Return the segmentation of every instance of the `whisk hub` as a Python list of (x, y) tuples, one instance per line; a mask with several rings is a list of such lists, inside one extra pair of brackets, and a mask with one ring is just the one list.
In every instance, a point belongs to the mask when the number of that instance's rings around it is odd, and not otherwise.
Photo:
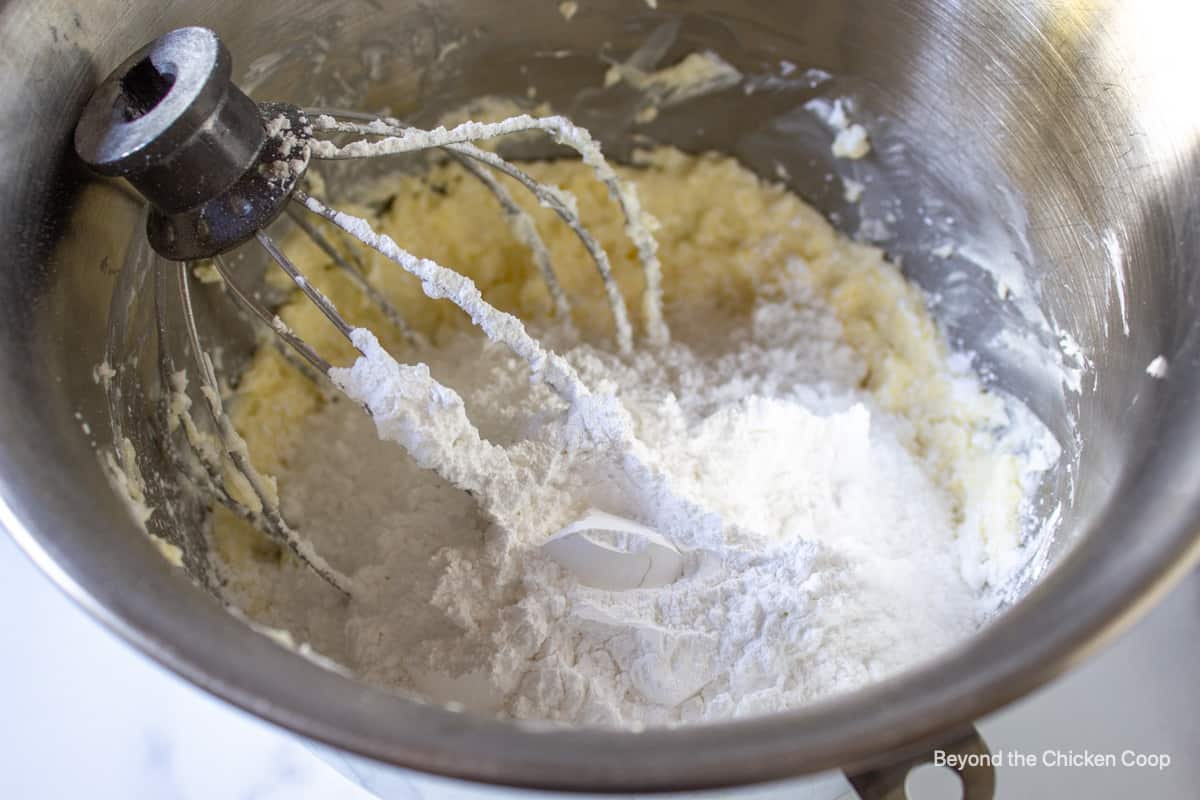
[(175, 261), (210, 257), (246, 241), (277, 216), (308, 162), (311, 127), (300, 108), (283, 104), (256, 104), (231, 82), (231, 55), (212, 30), (189, 26), (169, 32), (135, 52), (98, 87), (85, 108), (75, 131), (75, 149), (84, 162), (99, 173), (126, 178), (151, 204), (148, 237), (156, 252)]

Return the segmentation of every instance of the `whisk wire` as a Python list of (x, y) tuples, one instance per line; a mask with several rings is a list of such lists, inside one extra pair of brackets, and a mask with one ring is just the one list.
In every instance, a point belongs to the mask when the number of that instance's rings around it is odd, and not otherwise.
[[(625, 230), (636, 247), (644, 274), (643, 313), (646, 332), (651, 344), (660, 345), (669, 340), (669, 331), (662, 316), (661, 265), (657, 256), (657, 243), (650, 230), (653, 220), (642, 208), (635, 189), (619, 178), (587, 131), (560, 116), (536, 117), (519, 115), (494, 123), (466, 122), (449, 129), (424, 130), (400, 125), (397, 120), (377, 119), (371, 122), (340, 121), (328, 114), (317, 114), (313, 123), (314, 132), (350, 133), (365, 137), (383, 137), (372, 141), (362, 139), (339, 145), (329, 140), (314, 140), (311, 145), (313, 159), (340, 160), (413, 152), (440, 147), (480, 160), (520, 181), (544, 202), (547, 194), (559, 193), (559, 200), (565, 200), (565, 193), (539, 183), (494, 153), (474, 146), (472, 141), (534, 130), (547, 133), (558, 143), (576, 151), (618, 204), (626, 221)], [(602, 263), (588, 247), (605, 280), (605, 287), (615, 318), (625, 306), (610, 277), (605, 276)], [(577, 234), (589, 235), (582, 225), (568, 222)], [(617, 319), (618, 337), (623, 339), (622, 324)], [(574, 202), (565, 201), (567, 208), (574, 210)]]
[(323, 358), (304, 340), (293, 333), (289, 327), (245, 291), (234, 277), (222, 256), (216, 256), (213, 261), (215, 268), (221, 276), (226, 290), (236, 302), (272, 329), (282, 342), (287, 346), (296, 354), (321, 375), (327, 375), (330, 368), (330, 363)]
[(266, 233), (260, 230), (256, 234), (257, 241), (274, 261), (306, 296), (348, 341), (352, 341), (353, 327), (345, 319), (330, 300), (307, 279)]
[(515, 179), (523, 186), (542, 204), (553, 211), (575, 234), (594, 263), (603, 284), (606, 298), (613, 318), (618, 348), (624, 355), (632, 351), (632, 330), (625, 301), (615, 280), (607, 252), (582, 222), (577, 209), (577, 201), (569, 192), (540, 182), (510, 162), (491, 152), (470, 144), (448, 145), (446, 149), (471, 160), (483, 163)]
[[(224, 488), (216, 458), (204, 441), (191, 416), (189, 401), (186, 405), (178, 399), (182, 389), (177, 378), (180, 374), (166, 345), (169, 336), (166, 306), (167, 281), (171, 271), (158, 270), (155, 282), (155, 316), (159, 345), (158, 362), (161, 390), (158, 402), (158, 411), (163, 438), (163, 452), (173, 468), (191, 477), (204, 493), (214, 498), (250, 522), (252, 515), (248, 508), (237, 502)], [(175, 445), (172, 435), (177, 428), (182, 428), (185, 439), (201, 468), (196, 470), (194, 463), (185, 458)]]
[[(427, 296), (436, 299), (448, 299), (469, 315), (474, 324), (492, 340), (502, 344), (528, 364), (532, 372), (569, 402), (591, 394), (573, 368), (559, 354), (544, 348), (528, 333), (520, 319), (487, 303), (473, 281), (461, 274), (446, 268), (429, 259), (417, 257), (402, 248), (387, 235), (378, 233), (365, 220), (333, 209), (297, 188), (293, 196), (312, 212), (327, 220), (419, 279)], [(301, 277), (297, 285), (319, 305), (331, 305)], [(279, 252), (281, 267), (287, 259)], [(271, 241), (264, 235), (260, 235), (260, 240)]]
[(283, 543), (304, 563), (328, 583), (345, 595), (350, 595), (350, 580), (325, 561), (306, 540), (296, 534), (283, 517), (276, 502), (266, 488), (266, 480), (250, 462), (248, 448), (224, 412), (219, 386), (211, 360), (201, 344), (190, 294), (187, 262), (177, 262), (178, 285), (184, 324), (195, 365), (199, 374), (201, 393), (206, 401), (222, 447), (233, 466), (246, 482), (258, 501), (264, 530)]
[(565, 325), (571, 325), (570, 304), (555, 272), (547, 246), (538, 232), (531, 216), (520, 207), (505, 186), (480, 165), (460, 152), (451, 152), (456, 161), (491, 193), (501, 208), (516, 239), (528, 249), (548, 291), (558, 319)]
[[(163, 385), (159, 405), (159, 411), (164, 438), (164, 455), (180, 473), (189, 475), (201, 492), (227, 508), (240, 518), (277, 538), (277, 534), (262, 514), (237, 500), (227, 489), (220, 457), (211, 440), (200, 430), (191, 414), (190, 403), (186, 394), (186, 371), (178, 370), (168, 349), (163, 345), (159, 350), (158, 358), (160, 377)], [(158, 272), (155, 285), (155, 302), (156, 324), (160, 342), (164, 345), (168, 340), (166, 305), (167, 280), (169, 275), (178, 274), (171, 270), (163, 269)], [(175, 446), (171, 435), (177, 428), (182, 429), (189, 450), (195, 458), (195, 462), (189, 461)], [(184, 279), (183, 273), (178, 273), (179, 279)]]
[(378, 290), (367, 279), (363, 270), (354, 265), (313, 225), (295, 210), (290, 202), (284, 209), (289, 218), (355, 285), (361, 291), (372, 301), (388, 321), (410, 344), (415, 342), (416, 337), (413, 331), (397, 308)]
[[(530, 215), (519, 206), (505, 186), (463, 152), (450, 148), (444, 148), (465, 170), (478, 180), (495, 198), (503, 211), (515, 238), (528, 248), (550, 294), (556, 313), (562, 322), (570, 325), (570, 311), (569, 302), (559, 282), (547, 248)], [(309, 108), (304, 111), (310, 118), (322, 116), (349, 121), (371, 122), (381, 118), (377, 115), (342, 109)], [(397, 119), (389, 117), (383, 120), (386, 124), (403, 127), (404, 123)]]

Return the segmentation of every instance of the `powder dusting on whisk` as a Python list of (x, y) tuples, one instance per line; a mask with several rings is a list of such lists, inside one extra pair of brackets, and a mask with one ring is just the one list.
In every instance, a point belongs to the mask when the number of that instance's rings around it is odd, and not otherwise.
[[(629, 506), (677, 540), (694, 546), (719, 541), (722, 521), (675, 489), (669, 473), (662, 468), (657, 454), (634, 436), (632, 418), (617, 396), (587, 393), (576, 396), (560, 418), (544, 426), (542, 441), (531, 447), (529, 442), (507, 449), (484, 440), (468, 418), (462, 398), (455, 391), (433, 379), (427, 364), (402, 365), (389, 355), (370, 331), (356, 328), (350, 336), (361, 355), (349, 369), (332, 368), (329, 376), (342, 391), (368, 409), (380, 439), (401, 445), (418, 465), (474, 496), (481, 507), (502, 529), (522, 528), (536, 516), (544, 530), (595, 504)], [(553, 450), (553, 475), (548, 475), (542, 448)], [(617, 491), (578, 491), (576, 487), (608, 484)]]
[(537, 129), (550, 134), (557, 143), (573, 149), (604, 185), (624, 213), (626, 233), (635, 246), (644, 272), (643, 313), (650, 344), (662, 346), (669, 338), (669, 332), (662, 316), (661, 266), (657, 254), (658, 245), (652, 233), (658, 224), (643, 208), (636, 189), (632, 183), (620, 180), (605, 158), (599, 145), (587, 130), (560, 116), (534, 117), (520, 114), (495, 123), (466, 121), (449, 129), (442, 127), (427, 131), (413, 128), (397, 129), (379, 120), (366, 124), (340, 122), (327, 115), (319, 115), (314, 124), (314, 130), (361, 133), (394, 134), (375, 141), (358, 140), (340, 146), (325, 139), (312, 142), (312, 155), (328, 159), (370, 157), (420, 151), (443, 146), (467, 143)]
[(364, 328), (352, 331), (352, 343), (363, 354), (350, 369), (331, 369), (330, 376), (341, 389), (368, 409), (381, 439), (401, 444), (421, 468), (434, 471), (460, 488), (486, 496), (491, 480), (512, 472), (513, 468), (504, 450), (485, 441), (467, 417), (463, 402), (457, 393), (433, 380), (427, 364), (401, 365), (389, 356), (373, 334)]
[(558, 355), (545, 349), (527, 333), (523, 324), (513, 315), (500, 311), (484, 301), (481, 293), (469, 278), (426, 258), (419, 258), (401, 248), (387, 235), (377, 233), (366, 220), (328, 207), (314, 197), (303, 197), (306, 206), (363, 243), (381, 253), (419, 279), (426, 295), (434, 299), (449, 299), (469, 315), (472, 321), (493, 341), (506, 345), (512, 352), (525, 361), (535, 376), (539, 376), (569, 400), (588, 393), (570, 366)]

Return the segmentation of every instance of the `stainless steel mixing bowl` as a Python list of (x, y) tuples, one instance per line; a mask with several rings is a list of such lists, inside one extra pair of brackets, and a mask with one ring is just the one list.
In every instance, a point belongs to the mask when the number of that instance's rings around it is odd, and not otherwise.
[[(762, 781), (843, 767), (861, 791), (881, 794), (903, 773), (884, 769), (939, 741), (953, 741), (978, 716), (1023, 695), (1080, 659), (1146, 606), (1190, 564), (1200, 547), (1200, 428), (1196, 269), (1200, 259), (1200, 105), (1192, 99), (1191, 78), (1200, 73), (1192, 6), (1163, 0), (810, 0), (804, 3), (749, 2), (587, 1), (569, 23), (548, 0), (409, 2), (167, 2), (8, 0), (0, 3), (0, 253), (0, 521), (51, 578), (104, 623), (172, 669), (221, 697), (339, 751), (431, 773), (518, 786), (595, 790), (688, 789)], [(852, 94), (878, 145), (870, 166), (898, 201), (894, 235), (883, 244), (934, 297), (934, 310), (954, 338), (976, 351), (995, 383), (1023, 397), (1065, 441), (1065, 465), (1045, 486), (1043, 511), (1062, 503), (1052, 568), (994, 623), (960, 648), (886, 683), (795, 712), (726, 724), (639, 733), (539, 729), (418, 705), (318, 667), (254, 632), (157, 555), (107, 484), (91, 440), (103, 446), (106, 410), (91, 369), (101, 360), (116, 277), (136, 236), (136, 203), (126, 189), (85, 176), (71, 152), (71, 132), (82, 104), (99, 79), (143, 43), (172, 27), (207, 25), (225, 36), (245, 87), (258, 98), (381, 107), (419, 119), (481, 93), (522, 95), (527, 87), (598, 130), (618, 155), (629, 148), (619, 98), (600, 92), (604, 53), (622, 59), (658, 30), (665, 64), (694, 49), (711, 48), (752, 76), (754, 91), (724, 92), (663, 113), (644, 133), (688, 148), (732, 151), (767, 176), (781, 163), (794, 188), (853, 231), (859, 221), (828, 174), (828, 132), (802, 106), (815, 95)], [(1060, 380), (1061, 342), (1030, 322), (1040, 314), (1075, 339), (1090, 362), (1078, 387)], [(780, 60), (828, 71), (837, 78), (778, 84)], [(975, 244), (948, 260), (929, 258), (930, 230)], [(1031, 292), (1006, 295), (997, 274), (1027, 277)], [(1167, 380), (1152, 379), (1144, 369), (1160, 353), (1171, 363)], [(978, 270), (972, 257), (1000, 266), (999, 274)]]

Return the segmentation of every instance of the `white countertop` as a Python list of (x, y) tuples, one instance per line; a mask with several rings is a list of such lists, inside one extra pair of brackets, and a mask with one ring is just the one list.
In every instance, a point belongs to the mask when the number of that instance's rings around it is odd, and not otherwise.
[[(0, 532), (0, 636), (5, 656), (1, 665), (0, 798), (15, 800), (70, 797), (251, 800), (325, 798), (359, 800), (371, 797), (311, 754), (291, 736), (197, 690), (125, 645), (70, 603)], [(1040, 761), (1044, 752), (1168, 753), (1172, 761), (1170, 768), (1001, 767), (999, 777), (1000, 798), (1059, 797), (1189, 799), (1200, 793), (1200, 574), (1195, 572), (1134, 630), (1065, 679), (978, 725), (993, 751), (1031, 753)], [(413, 790), (412, 798), (436, 800), (436, 790)]]

